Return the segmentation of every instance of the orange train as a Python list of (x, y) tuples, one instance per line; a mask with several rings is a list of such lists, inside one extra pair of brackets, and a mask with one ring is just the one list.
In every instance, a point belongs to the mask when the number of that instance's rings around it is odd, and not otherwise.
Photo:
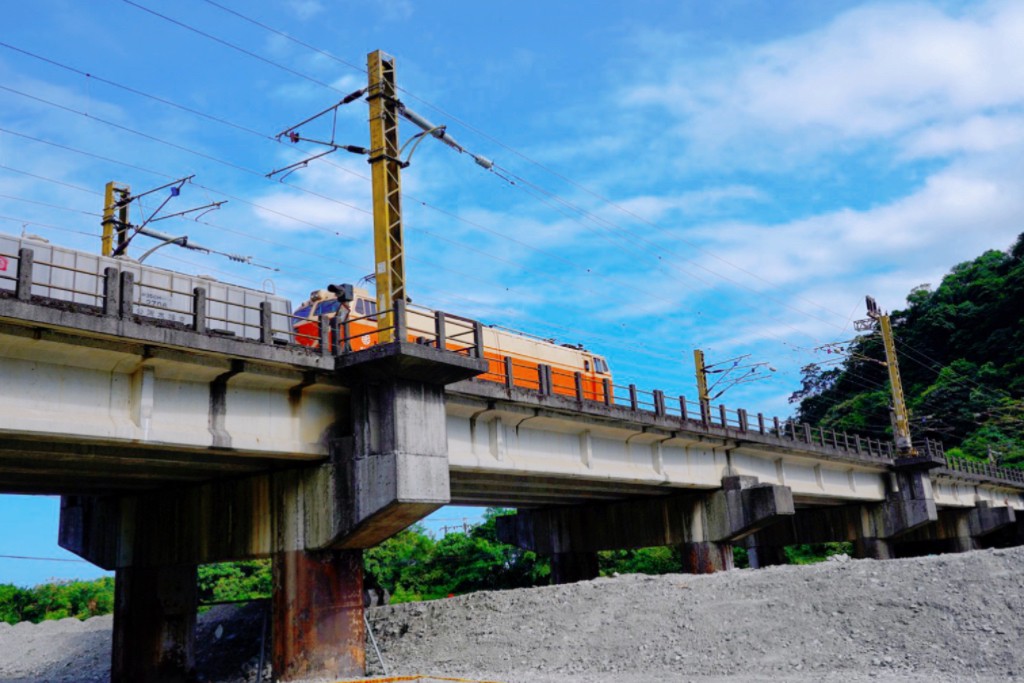
[[(574, 396), (577, 392), (575, 373), (581, 374), (583, 395), (588, 400), (605, 401), (605, 386), (609, 387), (608, 401), (612, 378), (606, 359), (579, 346), (560, 345), (551, 341), (509, 330), (487, 326), (483, 330), (484, 353), (489, 362), (488, 371), (477, 378), (504, 384), (506, 375), (506, 357), (511, 359), (514, 386), (538, 389), (538, 366), (542, 364), (551, 366), (551, 391), (556, 394)], [(349, 285), (333, 285), (326, 289), (316, 290), (294, 312), (293, 329), (297, 343), (311, 347), (319, 347), (319, 321), (320, 317), (333, 318), (344, 309), (349, 323), (349, 343), (353, 352), (377, 344), (377, 303), (367, 290)], [(432, 314), (411, 307), (407, 311), (407, 341), (418, 342), (435, 337), (435, 322)], [(471, 329), (463, 320), (454, 317), (446, 323), (447, 348), (455, 350), (472, 344)]]

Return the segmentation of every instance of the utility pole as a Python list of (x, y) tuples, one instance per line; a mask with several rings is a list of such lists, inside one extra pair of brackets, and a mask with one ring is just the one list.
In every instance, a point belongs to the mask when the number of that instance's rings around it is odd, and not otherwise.
[(700, 405), (701, 421), (707, 423), (710, 419), (710, 399), (707, 380), (707, 370), (705, 362), (704, 352), (700, 349), (693, 349), (694, 361), (696, 376), (699, 407)]
[(131, 192), (129, 186), (108, 182), (105, 188), (105, 195), (102, 222), (101, 252), (103, 256), (112, 256), (114, 252), (114, 236), (116, 232), (119, 247), (127, 239), (126, 231), (129, 224), (128, 213)]
[[(903, 391), (898, 365), (896, 350), (889, 315), (881, 311), (873, 297), (866, 296), (867, 316), (875, 323), (882, 336), (891, 388), (892, 404), (891, 417), (896, 448), (898, 457), (915, 457), (917, 452), (912, 443), (909, 418)], [(871, 323), (867, 321), (858, 321), (857, 329), (868, 329)]]
[(394, 327), (394, 302), (406, 300), (401, 200), (401, 191), (398, 126), (399, 109), (396, 95), (394, 58), (378, 50), (368, 54), (368, 98), (370, 109), (370, 156), (373, 203), (375, 260), (375, 279), (378, 313), (378, 343), (387, 343), (395, 340)]

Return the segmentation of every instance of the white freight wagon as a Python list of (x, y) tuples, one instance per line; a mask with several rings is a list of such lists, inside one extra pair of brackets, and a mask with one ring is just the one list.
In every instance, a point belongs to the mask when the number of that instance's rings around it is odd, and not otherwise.
[(273, 294), (218, 281), (208, 276), (193, 276), (148, 265), (124, 257), (108, 257), (58, 246), (38, 238), (13, 236), (0, 233), (0, 290), (14, 291), (18, 269), (20, 248), (33, 251), (32, 295), (98, 307), (103, 306), (105, 270), (109, 268), (132, 273), (134, 278), (132, 310), (135, 315), (189, 325), (193, 323), (194, 290), (202, 287), (206, 292), (206, 329), (227, 332), (243, 338), (258, 339), (260, 335), (260, 304), (265, 301), (271, 304), (274, 339), (291, 341), (290, 300)]

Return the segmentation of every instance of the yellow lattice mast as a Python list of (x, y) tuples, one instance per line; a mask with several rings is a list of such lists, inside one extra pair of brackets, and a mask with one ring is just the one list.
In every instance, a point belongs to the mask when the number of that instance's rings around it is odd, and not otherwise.
[(906, 406), (898, 364), (896, 350), (889, 315), (881, 311), (873, 297), (866, 297), (868, 317), (877, 323), (882, 336), (891, 388), (892, 400), (892, 408), (891, 417), (895, 444), (898, 457), (912, 457), (918, 454), (912, 443), (908, 410)]
[(398, 102), (396, 98), (394, 59), (378, 50), (368, 55), (368, 98), (370, 109), (370, 161), (372, 172), (375, 260), (375, 277), (378, 311), (378, 337), (380, 344), (394, 341), (394, 302), (406, 300), (401, 201), (401, 190), (398, 127)]
[(128, 202), (131, 192), (129, 187), (112, 182), (108, 182), (105, 187), (104, 204), (102, 223), (101, 252), (103, 256), (111, 256), (114, 252), (114, 238), (116, 233), (119, 244), (124, 241), (126, 229), (129, 223), (128, 218)]

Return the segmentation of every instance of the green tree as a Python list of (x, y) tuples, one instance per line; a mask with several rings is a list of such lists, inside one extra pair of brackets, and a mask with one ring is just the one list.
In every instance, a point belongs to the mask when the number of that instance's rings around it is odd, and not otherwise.
[(639, 573), (653, 575), (681, 572), (682, 566), (678, 548), (664, 546), (629, 550), (602, 551), (598, 554), (599, 566), (602, 575)]
[[(910, 410), (912, 431), (916, 440), (927, 438), (942, 442), (948, 453), (984, 460), (991, 449), (1008, 466), (1024, 467), (1024, 415), (1021, 410), (1024, 393), (1024, 235), (1006, 252), (991, 250), (970, 261), (954, 266), (936, 289), (924, 285), (909, 292), (907, 309), (891, 313), (905, 396)], [(889, 389), (878, 334), (869, 334), (852, 341), (840, 366), (827, 370), (815, 365), (804, 367), (802, 387), (790, 399), (797, 404), (796, 419), (816, 425), (879, 437), (889, 434)]]
[(199, 602), (236, 601), (270, 597), (272, 590), (272, 574), (270, 560), (248, 560), (242, 561), (210, 564), (200, 566), (197, 573), (198, 583)]

